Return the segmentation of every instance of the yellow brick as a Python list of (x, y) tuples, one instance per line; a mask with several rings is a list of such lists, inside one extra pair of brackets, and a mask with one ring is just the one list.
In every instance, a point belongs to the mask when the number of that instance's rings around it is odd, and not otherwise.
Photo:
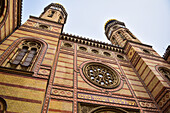
[(140, 59), (139, 62), (138, 62), (136, 67), (135, 68), (137, 71), (141, 65), (143, 61), (144, 60)]
[(14, 100), (5, 99), (7, 103), (7, 111), (17, 112), (22, 113), (40, 113), (41, 112), (42, 104), (35, 103), (27, 102), (22, 101)]
[(56, 76), (64, 78), (73, 79), (73, 73), (71, 74), (64, 73), (58, 72), (56, 72), (55, 76), (58, 77)]
[(134, 90), (145, 91), (147, 90), (143, 87), (132, 85), (132, 87)]
[[(17, 85), (25, 86), (37, 88), (45, 89), (46, 87), (46, 83), (47, 81), (46, 80), (42, 81), (43, 80), (32, 79), (27, 77), (27, 78), (16, 76), (9, 75), (5, 75), (0, 73), (0, 82), (7, 83), (12, 84), (10, 83)], [(18, 82), (13, 82), (16, 81)]]
[(160, 82), (154, 90), (153, 90), (152, 94), (155, 98), (159, 92), (160, 94), (160, 90), (161, 91), (163, 87), (161, 83)]
[(55, 78), (54, 80), (54, 84), (58, 84), (62, 85), (66, 86), (64, 85), (73, 86), (73, 80), (62, 79), (60, 78)]
[(128, 79), (133, 79), (138, 80), (140, 79), (136, 76), (132, 76), (126, 75)]
[(0, 95), (2, 95), (9, 96), (23, 98), (28, 99), (39, 100), (43, 100), (43, 99), (45, 92), (39, 91), (34, 90), (34, 91), (30, 89), (26, 89), (14, 87), (8, 86), (0, 85), (0, 90), (1, 88)]
[(60, 56), (68, 58), (73, 59), (73, 56), (71, 55), (60, 53), (59, 56)]
[(60, 57), (59, 57), (58, 61), (62, 61), (66, 62), (73, 63), (73, 60), (68, 59)]
[(63, 62), (58, 62), (58, 65), (62, 66), (66, 66), (72, 68), (73, 68), (73, 64), (71, 64)]
[(148, 84), (154, 75), (151, 71), (150, 73), (147, 77), (144, 82), (145, 82), (146, 85), (148, 85)]
[(60, 110), (71, 111), (72, 113), (72, 102), (68, 101), (55, 100), (51, 100), (49, 105), (49, 109), (55, 109)]
[(60, 71), (69, 73), (73, 73), (73, 69), (65, 68), (61, 67), (57, 67), (57, 70)]
[(141, 76), (142, 79), (144, 80), (144, 79), (149, 72), (151, 70), (147, 67)]
[(135, 91), (136, 96), (139, 97), (150, 98), (148, 94), (143, 92), (139, 92)]
[(148, 87), (148, 88), (150, 91), (154, 88), (158, 81), (159, 80), (155, 77), (150, 83)]

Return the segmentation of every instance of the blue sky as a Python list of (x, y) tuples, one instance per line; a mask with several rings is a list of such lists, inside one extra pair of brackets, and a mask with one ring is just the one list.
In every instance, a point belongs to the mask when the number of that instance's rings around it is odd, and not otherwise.
[(104, 26), (108, 19), (116, 19), (125, 23), (126, 27), (139, 39), (142, 43), (150, 45), (162, 56), (170, 43), (170, 0), (23, 0), (22, 23), (23, 23), (28, 19), (30, 15), (38, 17), (43, 11), (44, 7), (51, 3), (58, 3), (62, 4), (65, 8), (68, 14), (67, 22), (64, 27), (64, 32), (72, 34), (105, 42), (110, 43), (107, 39), (104, 33)]

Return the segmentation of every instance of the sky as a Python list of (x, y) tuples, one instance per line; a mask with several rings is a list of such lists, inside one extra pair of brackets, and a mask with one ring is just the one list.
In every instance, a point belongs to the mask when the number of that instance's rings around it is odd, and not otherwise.
[(104, 33), (104, 26), (106, 22), (110, 19), (116, 19), (122, 22), (124, 22), (127, 28), (143, 43), (153, 46), (153, 49), (157, 51), (162, 57), (165, 52), (166, 48), (170, 45), (170, 0), (23, 0), (22, 19), (22, 24), (27, 21), (30, 15), (37, 17), (43, 12), (44, 8), (51, 3), (59, 3), (64, 6), (68, 14), (67, 20), (63, 31), (67, 33), (84, 37), (97, 40), (104, 42), (111, 43), (107, 39)]

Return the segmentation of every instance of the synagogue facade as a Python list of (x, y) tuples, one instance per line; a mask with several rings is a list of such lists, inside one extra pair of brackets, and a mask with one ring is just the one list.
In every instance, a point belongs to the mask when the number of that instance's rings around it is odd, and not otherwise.
[[(66, 23), (68, 14), (66, 9), (61, 4), (55, 3), (49, 4), (40, 15), (39, 17), (32, 16), (21, 26), (21, 18), (22, 0), (1, 0), (0, 3), (0, 111), (6, 113), (22, 113), (26, 112), (31, 113), (169, 113), (170, 111), (169, 100), (170, 92), (170, 66), (169, 61), (163, 58), (149, 45), (142, 43), (125, 25), (125, 23), (115, 19), (109, 19), (104, 26), (106, 38), (112, 43), (108, 44), (103, 42), (77, 36), (63, 32), (64, 26)], [(165, 56), (169, 59), (168, 52)]]

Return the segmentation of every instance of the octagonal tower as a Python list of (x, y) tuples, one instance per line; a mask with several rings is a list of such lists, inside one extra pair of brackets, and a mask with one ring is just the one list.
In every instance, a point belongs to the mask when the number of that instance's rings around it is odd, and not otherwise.
[(66, 22), (67, 16), (67, 12), (66, 12), (64, 7), (60, 4), (56, 3), (51, 3), (51, 4), (44, 8), (44, 12), (40, 15), (40, 18), (46, 19), (52, 21), (63, 24), (67, 23)]
[(127, 29), (124, 23), (115, 19), (111, 19), (107, 21), (104, 28), (105, 28), (105, 33), (108, 39), (109, 40), (110, 40), (112, 44), (117, 45), (121, 47), (125, 47), (124, 46), (127, 41), (127, 40), (136, 42), (140, 43), (140, 41)]

